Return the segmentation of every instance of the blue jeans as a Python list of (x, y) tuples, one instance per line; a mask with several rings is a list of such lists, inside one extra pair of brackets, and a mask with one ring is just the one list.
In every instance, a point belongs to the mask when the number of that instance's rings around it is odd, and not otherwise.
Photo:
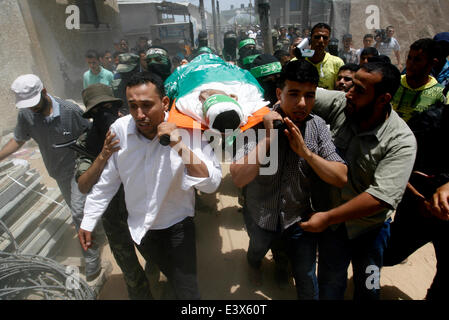
[(352, 260), (354, 288), (354, 300), (378, 300), (380, 297), (380, 270), (383, 265), (383, 253), (386, 247), (390, 234), (390, 219), (383, 224), (383, 225), (365, 233), (354, 239), (348, 239), (346, 227), (343, 223), (334, 231), (329, 228), (322, 233), (318, 244), (319, 250), (318, 276), (320, 300), (342, 300), (346, 289), (347, 279), (347, 269)]
[(305, 232), (296, 224), (291, 226), (282, 232), (278, 231), (274, 232), (263, 229), (256, 224), (252, 218), (244, 211), (244, 218), (246, 227), (250, 240), (247, 255), (247, 259), (250, 267), (260, 269), (263, 258), (271, 247), (274, 240), (278, 240), (285, 241), (287, 254), (292, 266), (293, 275), (295, 279), (297, 294), (299, 300), (318, 300), (318, 285), (316, 277), (316, 254), (318, 238), (317, 234)]

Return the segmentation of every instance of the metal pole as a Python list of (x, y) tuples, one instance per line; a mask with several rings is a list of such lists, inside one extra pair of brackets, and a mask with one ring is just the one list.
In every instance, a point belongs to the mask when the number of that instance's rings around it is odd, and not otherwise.
[(199, 6), (201, 22), (201, 30), (205, 32), (207, 32), (206, 23), (205, 15), (204, 4), (204, 0), (199, 0)]
[(273, 45), (271, 32), (270, 9), (270, 5), (269, 0), (256, 0), (257, 6), (258, 8), (260, 24), (264, 42), (264, 52), (268, 54), (273, 54)]
[(310, 1), (308, 0), (303, 0), (302, 5), (302, 19), (303, 29), (306, 28), (308, 28), (310, 23), (309, 19), (309, 15)]
[[(218, 37), (219, 39), (217, 40), (220, 48), (222, 47), (221, 35), (221, 31), (220, 14), (220, 9), (219, 0), (215, 0), (217, 1), (217, 12), (218, 28)], [(221, 41), (218, 41), (219, 40)], [(218, 51), (218, 48), (217, 49)]]
[(217, 34), (216, 15), (215, 0), (211, 0), (212, 5), (212, 9), (213, 25), (214, 44), (215, 51), (216, 50), (218, 50), (217, 38)]

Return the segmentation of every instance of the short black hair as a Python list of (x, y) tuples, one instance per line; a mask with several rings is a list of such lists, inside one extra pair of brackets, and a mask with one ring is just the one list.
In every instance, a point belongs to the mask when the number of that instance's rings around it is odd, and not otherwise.
[(110, 50), (106, 50), (102, 53), (102, 57), (103, 57), (107, 54), (110, 53), (112, 56), (112, 52)]
[(369, 62), (360, 68), (369, 73), (377, 73), (381, 74), (382, 78), (380, 82), (375, 85), (375, 95), (379, 96), (383, 94), (388, 93), (393, 97), (398, 89), (400, 85), (400, 81), (401, 77), (399, 70), (395, 66), (390, 63), (378, 62)]
[(360, 56), (364, 55), (379, 56), (379, 54), (378, 50), (374, 47), (367, 47), (369, 48), (364, 48), (361, 52)]
[(281, 58), (285, 56), (290, 56), (289, 52), (286, 51), (282, 49), (278, 49), (280, 50), (276, 50), (273, 55), (275, 57), (280, 61), (281, 61)]
[(348, 63), (340, 67), (339, 71), (338, 72), (346, 70), (349, 70), (353, 72), (357, 72), (360, 68), (360, 66), (356, 64), (352, 63)]
[(121, 52), (115, 51), (113, 54), (113, 58), (115, 59), (117, 57), (121, 54)]
[(368, 59), (368, 62), (376, 62), (387, 63), (391, 63), (391, 59), (388, 56), (384, 55), (380, 55), (376, 56), (370, 57)]
[(291, 61), (285, 65), (282, 69), (278, 82), (278, 87), (282, 89), (284, 87), (286, 79), (287, 80), (302, 83), (308, 82), (313, 84), (318, 85), (319, 79), (319, 75), (317, 69), (310, 63), (305, 60), (294, 60), (296, 61)]
[(374, 38), (373, 34), (365, 34), (363, 38), (363, 40), (364, 40), (368, 38), (373, 38), (374, 40)]
[(437, 42), (430, 38), (424, 38), (416, 41), (410, 46), (410, 50), (422, 50), (425, 55), (427, 56), (428, 60), (429, 61), (434, 60), (433, 59), (438, 57), (440, 49), (440, 48), (441, 47), (437, 46)]
[(85, 57), (88, 58), (94, 58), (99, 59), (100, 57), (99, 53), (95, 50), (91, 49), (87, 51)]
[(165, 93), (164, 84), (160, 76), (154, 73), (148, 72), (138, 72), (131, 76), (129, 80), (126, 85), (126, 88), (128, 88), (148, 83), (150, 83), (154, 84), (161, 99), (165, 96)]
[(331, 34), (331, 28), (328, 24), (324, 23), (316, 23), (318, 24), (314, 25), (312, 29), (310, 34), (313, 35), (313, 33), (315, 29), (324, 28), (328, 30), (329, 30), (329, 34)]

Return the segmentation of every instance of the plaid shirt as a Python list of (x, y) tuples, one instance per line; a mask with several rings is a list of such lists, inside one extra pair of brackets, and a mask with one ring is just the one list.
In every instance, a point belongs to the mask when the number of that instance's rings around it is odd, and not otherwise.
[[(273, 175), (259, 175), (243, 189), (246, 210), (261, 228), (272, 231), (284, 230), (295, 223), (300, 221), (304, 217), (314, 211), (311, 198), (311, 191), (319, 178), (307, 162), (291, 149), (287, 138), (281, 133), (278, 144), (278, 171)], [(337, 154), (336, 149), (331, 139), (331, 134), (324, 120), (315, 115), (310, 115), (300, 129), (307, 146), (312, 152), (329, 161), (335, 161), (344, 163), (343, 159)], [(257, 146), (257, 141), (247, 141), (241, 149), (236, 151), (235, 161), (242, 158)], [(283, 115), (278, 104), (273, 109)]]

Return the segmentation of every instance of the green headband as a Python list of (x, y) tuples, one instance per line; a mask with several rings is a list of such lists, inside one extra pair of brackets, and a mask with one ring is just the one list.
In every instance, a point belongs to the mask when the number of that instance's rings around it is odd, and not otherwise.
[(241, 109), (241, 107), (237, 102), (237, 101), (230, 97), (226, 95), (219, 94), (215, 94), (207, 99), (206, 100), (203, 105), (203, 111), (204, 115), (206, 115), (209, 109), (214, 105), (220, 103), (226, 102), (230, 103), (234, 103), (236, 105)]
[(244, 66), (245, 65), (252, 63), (260, 54), (255, 54), (257, 55), (253, 55), (245, 57), (242, 62)]
[(267, 64), (252, 68), (251, 68), (250, 72), (256, 79), (262, 77), (277, 73), (280, 73), (282, 69), (281, 63), (279, 62), (274, 62)]
[(239, 44), (239, 50), (243, 47), (250, 44), (255, 45), (256, 45), (255, 40), (253, 39), (244, 39), (246, 40), (242, 40)]

